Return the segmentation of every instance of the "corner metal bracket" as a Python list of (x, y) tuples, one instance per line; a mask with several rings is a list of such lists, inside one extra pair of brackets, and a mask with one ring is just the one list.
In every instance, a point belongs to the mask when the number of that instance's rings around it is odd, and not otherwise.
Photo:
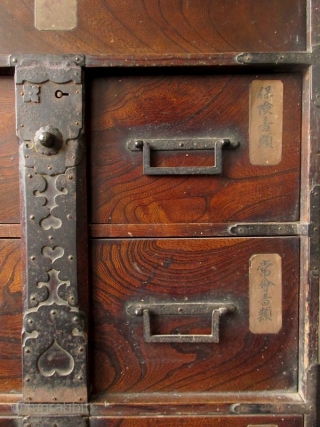
[[(85, 315), (78, 307), (78, 287), (86, 288), (86, 273), (83, 268), (81, 248), (87, 247), (79, 241), (85, 234), (85, 213), (79, 211), (84, 207), (84, 145), (82, 140), (83, 118), (83, 101), (82, 75), (83, 55), (20, 55), (11, 57), (10, 63), (15, 66), (16, 112), (16, 127), (20, 145), (20, 162), (23, 250), (24, 271), (23, 275), (24, 295), (23, 340), (23, 398), (25, 402), (85, 402), (87, 398), (87, 344)], [(29, 423), (32, 427), (46, 424), (34, 419)], [(55, 425), (77, 425), (58, 421)]]
[(245, 52), (237, 55), (236, 59), (239, 64), (248, 65), (258, 65), (283, 66), (291, 66), (295, 65), (302, 66), (307, 66), (312, 65), (313, 61), (313, 56), (311, 52)]

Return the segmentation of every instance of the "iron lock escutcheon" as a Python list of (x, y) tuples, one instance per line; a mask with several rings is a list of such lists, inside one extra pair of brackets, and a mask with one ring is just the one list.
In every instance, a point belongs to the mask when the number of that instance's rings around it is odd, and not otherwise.
[[(80, 55), (19, 55), (10, 59), (15, 68), (16, 129), (19, 140), (22, 211), (24, 273), (23, 277), (24, 305), (22, 343), (23, 387), (23, 402), (41, 403), (45, 402), (66, 403), (87, 401), (87, 347), (86, 316), (79, 304), (79, 287), (85, 285), (84, 272), (79, 270), (80, 261), (85, 255), (84, 246), (86, 225), (83, 199), (85, 192), (85, 150), (83, 138), (83, 77), (82, 66), (85, 59)], [(33, 421), (23, 420), (26, 425), (44, 425), (44, 421), (33, 417)], [(56, 427), (66, 423), (61, 418)], [(77, 420), (78, 424), (84, 425), (82, 421)]]

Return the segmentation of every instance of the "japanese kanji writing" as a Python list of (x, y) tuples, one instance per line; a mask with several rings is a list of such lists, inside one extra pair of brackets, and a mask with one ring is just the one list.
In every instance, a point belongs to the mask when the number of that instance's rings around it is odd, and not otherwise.
[(259, 321), (272, 321), (272, 299), (269, 293), (269, 288), (276, 285), (267, 278), (271, 275), (271, 271), (270, 267), (274, 264), (267, 260), (263, 260), (259, 265), (258, 270), (262, 279), (260, 286), (262, 290), (262, 299), (259, 301), (261, 305), (259, 312)]
[(258, 146), (260, 147), (273, 148), (273, 131), (272, 127), (273, 123), (272, 121), (273, 111), (273, 105), (272, 100), (273, 96), (272, 92), (272, 88), (269, 84), (268, 86), (261, 86), (258, 92), (257, 97), (260, 101), (257, 106), (259, 116), (261, 121), (259, 127), (261, 131), (259, 138), (259, 142)]

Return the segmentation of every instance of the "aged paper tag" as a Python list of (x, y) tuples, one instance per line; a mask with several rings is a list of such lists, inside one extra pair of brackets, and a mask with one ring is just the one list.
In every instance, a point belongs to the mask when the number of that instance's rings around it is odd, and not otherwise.
[(77, 0), (35, 0), (35, 27), (40, 30), (73, 30), (77, 25)]
[(263, 166), (276, 165), (280, 163), (282, 156), (283, 109), (283, 83), (279, 80), (253, 80), (250, 86), (249, 129), (249, 156), (251, 165), (259, 165)]
[(273, 334), (278, 333), (282, 326), (282, 258), (277, 254), (257, 254), (250, 257), (249, 276), (249, 309), (250, 313), (249, 320), (249, 328), (252, 333), (259, 334)]

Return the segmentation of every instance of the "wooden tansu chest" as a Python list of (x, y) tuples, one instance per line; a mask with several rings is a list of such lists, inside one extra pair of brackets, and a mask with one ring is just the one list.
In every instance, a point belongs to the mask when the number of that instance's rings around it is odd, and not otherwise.
[(320, 209), (319, 153), (320, 149), (320, 4), (318, 0), (270, 0), (266, 2), (245, 0), (54, 0), (0, 1), (0, 426), (13, 427), (318, 427), (320, 423), (318, 353)]

